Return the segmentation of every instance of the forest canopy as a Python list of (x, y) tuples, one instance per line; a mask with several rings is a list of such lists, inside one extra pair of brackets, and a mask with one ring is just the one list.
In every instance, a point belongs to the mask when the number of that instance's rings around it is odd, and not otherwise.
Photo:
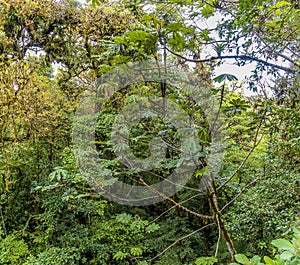
[[(157, 0), (78, 1), (74, 0), (0, 0), (0, 265), (74, 265), (87, 264), (110, 265), (157, 265), (262, 264), (279, 265), (300, 263), (299, 181), (300, 165), (300, 68), (300, 4), (296, 1), (228, 0)], [(230, 68), (241, 69), (250, 64), (254, 67), (244, 79)], [(227, 65), (227, 72), (218, 73), (221, 65)]]

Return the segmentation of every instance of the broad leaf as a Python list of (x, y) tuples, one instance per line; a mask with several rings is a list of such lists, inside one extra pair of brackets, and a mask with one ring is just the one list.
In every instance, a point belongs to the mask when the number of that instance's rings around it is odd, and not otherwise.
[(288, 241), (284, 239), (278, 239), (274, 240), (270, 243), (279, 249), (293, 249), (293, 247), (292, 243), (291, 243)]
[(237, 77), (231, 74), (227, 74), (229, 73), (225, 74), (222, 74), (218, 76), (213, 79), (215, 82), (220, 83), (226, 80), (230, 81), (237, 80), (238, 80)]
[(236, 254), (235, 257), (236, 261), (244, 265), (249, 265), (250, 263), (250, 261), (245, 255), (241, 254)]

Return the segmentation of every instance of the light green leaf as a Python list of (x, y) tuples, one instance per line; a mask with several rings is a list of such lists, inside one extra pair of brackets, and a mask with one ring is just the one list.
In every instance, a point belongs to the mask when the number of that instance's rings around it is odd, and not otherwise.
[(280, 1), (278, 2), (270, 8), (273, 9), (282, 8), (282, 7), (291, 5), (292, 4), (286, 1)]
[(250, 264), (250, 261), (245, 255), (241, 254), (236, 254), (235, 257), (236, 261), (244, 265), (246, 265)]
[(201, 11), (201, 13), (204, 18), (208, 18), (212, 16), (213, 15), (215, 10), (213, 9), (215, 8), (210, 5), (208, 3)]
[(251, 260), (251, 264), (255, 265), (260, 263), (261, 257), (260, 257), (257, 255), (256, 255), (252, 257)]
[(151, 224), (150, 225), (146, 227), (146, 233), (151, 233), (157, 230), (159, 230), (160, 226), (157, 224), (153, 224), (155, 223)]
[(119, 213), (116, 217), (116, 220), (121, 223), (126, 224), (128, 224), (133, 218), (130, 214), (124, 213), (120, 214)]
[(124, 260), (128, 255), (129, 257), (129, 253), (124, 253), (120, 251), (119, 251), (112, 257), (116, 260)]
[(266, 264), (267, 265), (274, 265), (275, 264), (273, 260), (269, 257), (268, 256), (264, 256), (264, 260)]
[(138, 247), (134, 247), (130, 249), (130, 252), (132, 255), (137, 257), (138, 256), (142, 256), (143, 252), (144, 251), (140, 248)]
[(284, 239), (278, 239), (274, 240), (270, 243), (279, 249), (293, 249), (293, 247), (292, 243), (291, 243), (288, 241)]
[(219, 260), (215, 257), (200, 257), (196, 259), (195, 264), (198, 265), (211, 265), (218, 261)]
[(290, 260), (294, 255), (293, 251), (284, 251), (280, 256), (281, 259), (286, 260)]

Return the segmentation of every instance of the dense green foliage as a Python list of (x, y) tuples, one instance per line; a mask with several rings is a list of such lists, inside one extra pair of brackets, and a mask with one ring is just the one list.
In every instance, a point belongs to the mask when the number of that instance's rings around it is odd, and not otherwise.
[[(244, 0), (230, 1), (209, 0), (205, 1), (176, 0), (164, 1), (89, 1), (85, 4), (72, 0), (22, 0), (8, 1), (0, 0), (0, 254), (0, 265), (71, 265), (75, 264), (140, 265), (268, 264), (273, 265), (298, 264), (300, 257), (299, 213), (300, 133), (299, 55), (300, 35), (300, 7), (297, 1)], [(142, 98), (161, 97), (177, 104), (189, 115), (200, 149), (197, 153), (197, 168), (184, 188), (171, 197), (152, 205), (138, 207), (118, 204), (105, 198), (80, 171), (73, 152), (72, 124), (81, 93), (91, 87), (115, 66), (153, 59), (163, 76), (174, 65), (208, 87), (216, 99), (226, 127), (224, 158), (219, 163), (218, 175), (208, 171), (208, 159), (212, 138), (211, 125), (200, 103), (195, 101), (186, 91), (163, 82), (146, 81), (128, 85), (111, 96), (102, 107), (95, 130), (97, 153), (112, 176), (128, 184), (147, 186), (159, 182), (181, 165), (179, 142), (181, 133), (165, 118), (148, 114), (130, 129), (129, 145), (134, 155), (145, 161), (151, 154), (151, 140), (158, 135), (168, 144), (167, 152), (161, 163), (149, 170), (126, 166), (115, 153), (122, 153), (124, 146), (113, 143), (111, 132), (117, 114), (131, 104), (136, 104)], [(227, 59), (241, 66), (251, 62), (256, 64), (251, 76), (244, 83), (228, 72), (215, 77), (214, 70)], [(204, 26), (206, 19), (218, 20), (214, 29)], [(104, 178), (101, 185), (108, 187), (112, 184)], [(202, 52), (208, 48), (211, 57)]]

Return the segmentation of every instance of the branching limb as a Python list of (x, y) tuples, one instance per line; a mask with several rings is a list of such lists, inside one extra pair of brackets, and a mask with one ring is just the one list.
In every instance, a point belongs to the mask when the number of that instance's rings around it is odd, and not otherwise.
[(230, 182), (241, 169), (244, 165), (254, 150), (260, 143), (264, 136), (264, 134), (263, 133), (259, 140), (258, 137), (258, 135), (263, 122), (264, 118), (266, 114), (266, 111), (263, 115), (262, 119), (261, 119), (255, 135), (254, 142), (253, 146), (252, 147), (245, 157), (242, 162), (239, 166), (226, 181), (221, 184), (217, 189), (217, 191), (221, 189)]
[(214, 218), (212, 216), (200, 214), (189, 209), (185, 207), (179, 203), (178, 203), (173, 199), (166, 196), (155, 189), (149, 185), (142, 179), (140, 179), (141, 184), (142, 184), (150, 189), (156, 193), (161, 197), (170, 202), (174, 204), (175, 208), (176, 206), (184, 211), (202, 219), (211, 220)]
[(254, 57), (246, 55), (223, 55), (215, 56), (205, 59), (196, 59), (188, 58), (175, 52), (168, 48), (166, 48), (168, 51), (174, 55), (179, 57), (184, 60), (188, 62), (200, 63), (209, 62), (217, 60), (230, 59), (239, 59), (247, 61), (255, 61), (262, 64), (266, 66), (272, 67), (276, 69), (284, 71), (288, 73), (293, 73), (295, 72), (293, 69), (282, 66)]
[[(168, 209), (161, 214), (153, 220), (150, 223), (150, 224), (155, 222), (159, 219), (164, 215), (173, 209), (177, 207), (177, 205), (174, 205)], [(181, 204), (182, 204), (191, 200), (204, 194), (201, 193), (199, 194), (197, 194), (181, 202)]]
[(242, 195), (245, 190), (257, 182), (257, 179), (254, 180), (245, 185), (239, 193), (230, 201), (219, 211), (222, 212), (228, 207), (237, 199)]
[(156, 259), (167, 251), (174, 246), (179, 242), (188, 238), (201, 231), (210, 226), (214, 225), (214, 223), (209, 223), (211, 224), (208, 224), (194, 231), (189, 234), (184, 236), (177, 240), (166, 248), (161, 252), (154, 257), (147, 261), (151, 262)]

